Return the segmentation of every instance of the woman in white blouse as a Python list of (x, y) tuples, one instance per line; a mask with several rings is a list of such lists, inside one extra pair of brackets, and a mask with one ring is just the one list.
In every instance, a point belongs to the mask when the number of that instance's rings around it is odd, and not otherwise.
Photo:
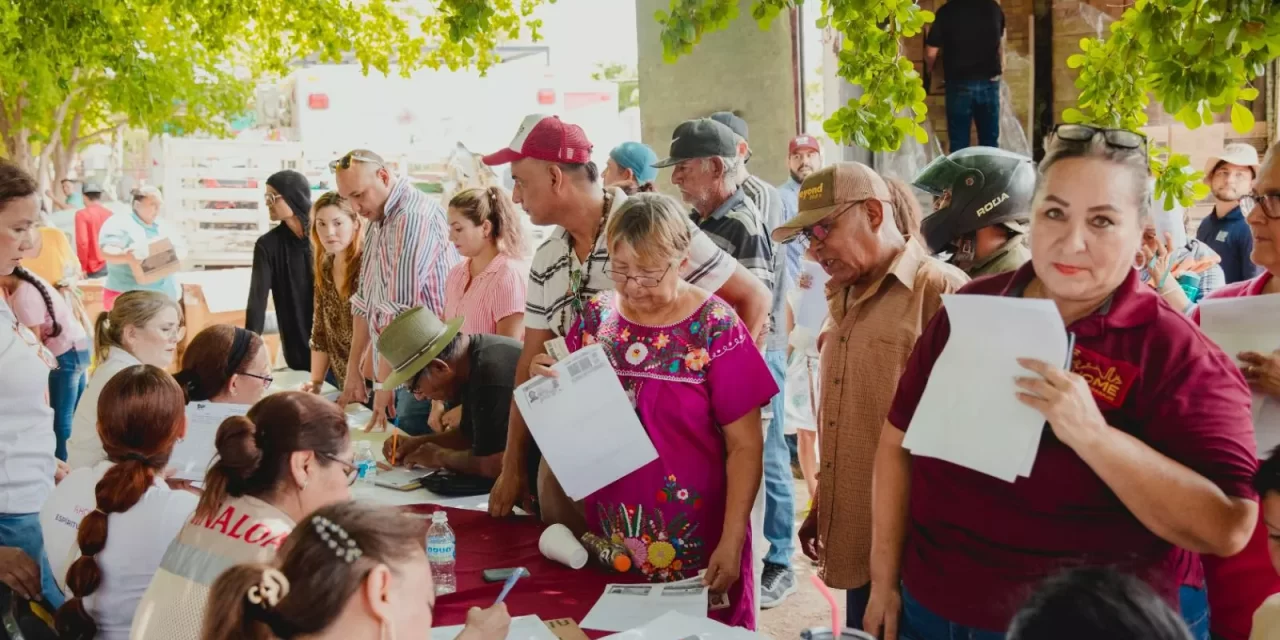
[(53, 573), (70, 599), (56, 612), (56, 627), (63, 638), (97, 637), (101, 640), (127, 640), (135, 611), (167, 548), (193, 512), (199, 500), (195, 494), (169, 488), (163, 474), (175, 444), (186, 432), (184, 391), (170, 375), (157, 367), (141, 364), (128, 367), (110, 379), (98, 400), (99, 429), (108, 459), (89, 467), (75, 470), (59, 484), (39, 514)]
[[(51, 579), (38, 514), (54, 487), (55, 471), (53, 413), (48, 401), (48, 372), (56, 366), (56, 361), (33, 333), (19, 322), (7, 303), (0, 297), (0, 467), (0, 580), (22, 595), (38, 599), (42, 592), (49, 603), (56, 606), (63, 599)], [(36, 183), (24, 170), (4, 160), (0, 160), (0, 275), (12, 274), (23, 256), (34, 248), (39, 224), (39, 210)]]
[(96, 366), (73, 417), (71, 437), (67, 444), (69, 465), (74, 469), (93, 466), (106, 458), (97, 430), (99, 398), (106, 384), (116, 373), (131, 365), (146, 364), (166, 370), (172, 365), (177, 347), (185, 332), (179, 305), (164, 293), (138, 290), (121, 294), (111, 311), (100, 313), (95, 324), (94, 346)]

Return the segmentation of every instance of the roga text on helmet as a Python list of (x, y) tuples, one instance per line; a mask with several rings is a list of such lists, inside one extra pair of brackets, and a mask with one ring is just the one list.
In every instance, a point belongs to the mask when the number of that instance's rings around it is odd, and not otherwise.
[(985, 227), (1002, 224), (1019, 233), (1024, 230), (1023, 224), (1028, 219), (1035, 187), (1036, 173), (1033, 161), (1026, 156), (991, 147), (970, 147), (945, 156), (938, 157), (915, 178), (912, 185), (941, 199), (936, 210), (922, 220), (921, 233), (930, 251), (938, 253), (965, 236)]

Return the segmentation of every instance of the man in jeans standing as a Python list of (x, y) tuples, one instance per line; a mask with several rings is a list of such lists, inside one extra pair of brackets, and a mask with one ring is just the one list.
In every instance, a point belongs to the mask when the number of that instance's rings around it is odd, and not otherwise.
[(932, 76), (941, 49), (944, 53), (945, 104), (951, 153), (969, 147), (971, 123), (976, 122), (979, 146), (998, 147), (1000, 111), (1000, 77), (1003, 72), (1005, 17), (999, 3), (994, 0), (950, 0), (937, 11), (934, 24), (926, 39), (926, 68)]

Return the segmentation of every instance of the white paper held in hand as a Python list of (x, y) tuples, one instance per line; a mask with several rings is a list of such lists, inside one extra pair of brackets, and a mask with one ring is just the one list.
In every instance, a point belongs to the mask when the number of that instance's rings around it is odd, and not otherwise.
[(555, 378), (536, 376), (517, 388), (515, 395), (516, 403), (544, 457), (567, 495), (574, 500), (580, 500), (657, 458), (657, 453), (641, 423), (602, 346), (594, 345), (581, 349), (551, 367), (560, 374)]
[(708, 589), (699, 581), (695, 584), (610, 584), (606, 586), (602, 595), (581, 622), (579, 626), (589, 629), (619, 632), (639, 627), (674, 611), (695, 618), (706, 618), (708, 609)]
[[(558, 640), (558, 638), (537, 615), (529, 615), (525, 616), (513, 617), (506, 636), (506, 640)], [(452, 640), (459, 636), (465, 625), (453, 625), (451, 626), (433, 628), (430, 635), (432, 640)]]
[(944, 305), (951, 328), (949, 338), (931, 373), (902, 445), (915, 455), (942, 459), (1010, 482), (1031, 474), (1045, 423), (1043, 414), (1017, 400), (1015, 378), (1036, 375), (1018, 364), (1017, 358), (1037, 359), (1057, 366), (1070, 365), (1070, 340), (1056, 305), (1047, 300), (975, 295), (943, 295)]
[[(1200, 302), (1200, 329), (1230, 357), (1238, 362), (1237, 356), (1240, 352), (1251, 351), (1266, 355), (1280, 348), (1280, 324), (1274, 320), (1280, 316), (1280, 293), (1248, 297), (1209, 299)], [(1252, 412), (1257, 450), (1256, 455), (1262, 457), (1280, 444), (1280, 404), (1262, 394), (1254, 393), (1252, 397)]]
[(797, 282), (804, 282), (808, 287), (794, 287), (788, 294), (788, 301), (793, 310), (796, 326), (805, 328), (815, 335), (820, 331), (829, 313), (826, 298), (825, 286), (830, 278), (819, 263), (805, 259), (800, 260), (802, 271), (797, 278)]
[(188, 480), (203, 480), (207, 469), (216, 453), (215, 441), (218, 428), (227, 417), (245, 415), (250, 406), (224, 403), (192, 402), (186, 406), (187, 427), (185, 436), (175, 445), (168, 465), (176, 470), (174, 478)]

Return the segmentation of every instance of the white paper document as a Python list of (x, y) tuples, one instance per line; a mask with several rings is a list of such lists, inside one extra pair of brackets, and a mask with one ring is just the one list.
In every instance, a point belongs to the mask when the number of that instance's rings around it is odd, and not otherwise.
[(683, 640), (696, 638), (698, 640), (752, 640), (766, 637), (754, 632), (742, 628), (732, 627), (708, 618), (689, 616), (676, 610), (665, 614), (640, 627), (605, 637), (601, 640)]
[[(558, 640), (558, 638), (538, 616), (534, 615), (513, 617), (505, 640)], [(431, 640), (452, 640), (460, 634), (465, 625), (454, 625), (450, 626), (432, 628), (430, 634)]]
[(677, 612), (693, 618), (707, 618), (708, 596), (707, 588), (700, 581), (696, 583), (646, 584), (610, 584), (605, 587), (603, 594), (581, 622), (580, 627), (599, 630), (619, 632), (643, 626), (671, 612)]
[(796, 326), (805, 328), (815, 335), (820, 331), (829, 313), (826, 297), (826, 284), (830, 278), (818, 262), (802, 259), (800, 263), (802, 271), (797, 277), (797, 283), (804, 282), (808, 284), (808, 288), (796, 287), (788, 294), (788, 301), (794, 313)]
[[(1269, 354), (1280, 347), (1280, 324), (1274, 321), (1280, 311), (1280, 293), (1258, 296), (1204, 300), (1200, 304), (1200, 322), (1202, 331), (1233, 359), (1241, 352), (1248, 351)], [(1252, 397), (1252, 410), (1257, 450), (1256, 455), (1263, 457), (1280, 444), (1280, 403), (1255, 392)]]
[(189, 480), (203, 480), (207, 469), (216, 453), (215, 441), (218, 428), (227, 417), (245, 415), (250, 407), (246, 405), (202, 402), (190, 402), (186, 407), (187, 426), (185, 435), (175, 446), (170, 458), (169, 466), (176, 469), (175, 478)]
[(1015, 378), (1036, 375), (1018, 364), (1017, 358), (1037, 359), (1059, 367), (1069, 363), (1070, 340), (1056, 306), (1047, 300), (975, 295), (943, 295), (951, 329), (947, 343), (934, 366), (902, 445), (915, 455), (942, 459), (1010, 482), (1031, 474), (1045, 423), (1044, 415), (1017, 400)]
[(657, 453), (641, 423), (602, 346), (592, 345), (579, 350), (551, 367), (560, 374), (556, 378), (537, 376), (518, 387), (515, 393), (516, 403), (544, 457), (568, 496), (575, 500), (580, 500), (657, 458)]

